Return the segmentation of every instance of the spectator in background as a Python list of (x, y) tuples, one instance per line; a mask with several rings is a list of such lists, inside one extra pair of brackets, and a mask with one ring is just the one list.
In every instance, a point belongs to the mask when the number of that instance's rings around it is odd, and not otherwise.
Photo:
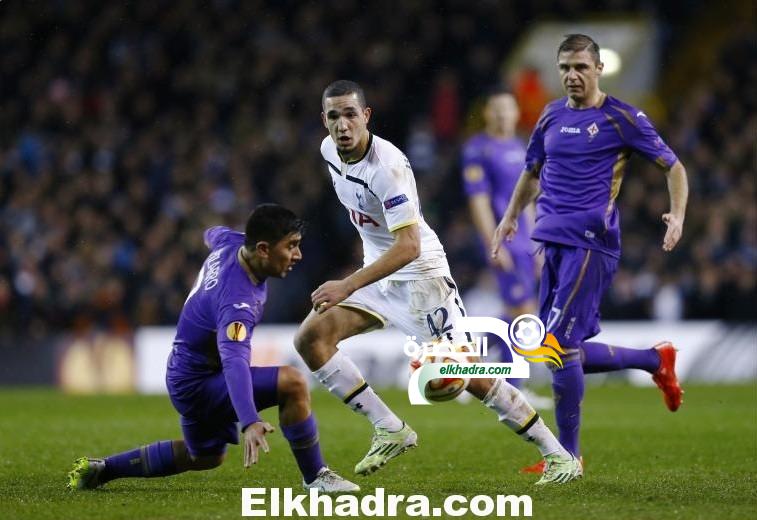
[[(308, 255), (298, 284), (289, 284), (268, 303), (266, 320), (295, 322), (307, 313), (310, 291), (354, 262), (350, 250), (352, 231), (328, 197), (327, 174), (302, 176), (302, 171), (319, 171), (320, 122), (311, 114), (321, 86), (346, 73), (377, 87), (368, 94), (377, 106), (376, 132), (395, 142), (404, 142), (413, 120), (432, 121), (432, 100), (441, 68), (457, 78), (452, 94), (445, 93), (442, 139), (419, 147), (434, 150), (423, 175), (434, 176), (421, 193), (424, 216), (439, 233), (462, 291), (472, 285), (483, 265), (470, 254), (476, 247), (470, 222), (455, 187), (462, 115), (508, 50), (501, 42), (515, 42), (528, 21), (547, 11), (568, 17), (582, 13), (587, 1), (519, 4), (514, 15), (508, 3), (433, 4), (415, 2), (397, 3), (391, 26), (372, 22), (386, 15), (382, 3), (360, 4), (327, 1), (291, 7), (288, 3), (214, 2), (200, 10), (189, 2), (106, 3), (89, 1), (47, 3), (0, 2), (0, 229), (0, 335), (76, 327), (173, 324), (204, 252), (195, 236), (210, 223), (238, 224), (232, 215), (244, 214), (258, 202), (275, 201), (288, 206), (314, 223), (303, 246)], [(690, 230), (674, 263), (656, 260), (645, 231), (656, 214), (648, 188), (658, 183), (657, 172), (633, 167), (619, 204), (624, 215), (625, 257), (621, 267), (630, 279), (625, 300), (608, 297), (602, 312), (608, 318), (651, 318), (657, 280), (666, 279), (684, 296), (684, 317), (751, 319), (757, 259), (753, 137), (757, 132), (754, 35), (735, 32), (732, 41), (722, 49), (718, 68), (667, 103), (672, 111), (660, 128), (691, 170), (693, 210), (686, 220)], [(325, 11), (330, 23), (343, 21), (344, 31), (336, 35), (325, 27)], [(630, 10), (646, 5), (646, 0), (629, 0), (623, 3)], [(292, 149), (313, 150), (293, 163)], [(708, 224), (711, 211), (721, 212), (718, 226)], [(680, 24), (689, 9), (671, 9)]]

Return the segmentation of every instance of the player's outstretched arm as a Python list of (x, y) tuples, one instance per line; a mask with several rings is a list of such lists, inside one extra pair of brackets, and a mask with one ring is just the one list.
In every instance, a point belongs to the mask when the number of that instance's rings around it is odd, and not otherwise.
[(497, 258), (500, 250), (502, 241), (507, 240), (509, 241), (513, 239), (518, 227), (518, 219), (526, 206), (535, 200), (539, 192), (539, 183), (538, 172), (535, 167), (533, 170), (524, 170), (520, 177), (512, 195), (505, 214), (497, 227), (491, 243), (491, 253), (493, 258)]
[(335, 280), (326, 282), (316, 289), (311, 295), (313, 306), (316, 311), (321, 313), (344, 300), (360, 288), (375, 282), (395, 272), (417, 258), (421, 251), (421, 243), (419, 225), (415, 223), (394, 231), (394, 244), (374, 262), (360, 269), (343, 280)]
[(670, 196), (670, 212), (662, 215), (662, 220), (666, 224), (667, 228), (663, 242), (663, 250), (670, 251), (674, 248), (681, 238), (682, 234), (688, 197), (688, 184), (686, 170), (680, 161), (677, 161), (666, 173), (669, 194)]

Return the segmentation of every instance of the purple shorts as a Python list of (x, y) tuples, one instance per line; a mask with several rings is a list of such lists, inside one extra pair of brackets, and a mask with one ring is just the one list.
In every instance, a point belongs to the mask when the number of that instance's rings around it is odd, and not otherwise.
[(602, 296), (609, 287), (618, 266), (618, 259), (598, 251), (547, 242), (544, 247), (545, 261), (542, 273), (539, 297), (539, 316), (546, 326), (548, 332), (553, 333), (569, 357), (576, 355), (581, 343), (599, 333), (600, 329), (599, 323), (600, 317), (599, 308)]
[[(239, 440), (237, 424), (237, 417), (230, 400), (223, 372), (207, 376), (192, 378), (167, 378), (169, 395), (174, 406), (181, 416), (180, 422), (188, 452), (194, 456), (224, 454), (227, 443), (238, 444)], [(279, 367), (250, 367), (253, 389), (253, 397), (257, 412), (277, 404), (277, 383)]]
[(516, 248), (503, 244), (507, 249), (513, 259), (514, 269), (508, 272), (503, 271), (497, 268), (495, 272), (499, 286), (502, 299), (507, 307), (514, 307), (519, 306), (530, 300), (534, 299), (536, 291), (534, 259), (531, 252), (525, 249)]

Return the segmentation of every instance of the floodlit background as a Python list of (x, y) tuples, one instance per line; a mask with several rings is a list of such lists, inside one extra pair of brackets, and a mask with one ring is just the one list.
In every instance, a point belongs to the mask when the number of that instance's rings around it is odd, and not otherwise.
[[(130, 2), (70, 1), (0, 2), (0, 385), (59, 385), (80, 392), (158, 391), (173, 325), (205, 254), (201, 231), (214, 223), (240, 226), (255, 204), (272, 201), (288, 206), (310, 222), (303, 260), (285, 281), (271, 280), (265, 322), (278, 328), (261, 328), (253, 339), (259, 362), (296, 361), (290, 340), (293, 327), (309, 312), (309, 293), (323, 281), (348, 273), (362, 263), (361, 242), (334, 194), (317, 147), (326, 133), (319, 119), (321, 89), (337, 78), (360, 81), (374, 110), (371, 130), (405, 150), (414, 168), (426, 220), (438, 232), (471, 315), (497, 304), (493, 281), (486, 269), (460, 188), (460, 144), (481, 126), (481, 94), (494, 83), (508, 82), (523, 108), (520, 130), (526, 139), (544, 104), (560, 94), (555, 63), (556, 47), (567, 32), (586, 32), (598, 39), (606, 66), (603, 89), (645, 110), (689, 171), (691, 194), (683, 241), (671, 255), (661, 251), (668, 197), (664, 177), (656, 167), (639, 160), (632, 161), (620, 195), (624, 251), (621, 266), (602, 309), (608, 339), (640, 348), (657, 339), (672, 339), (681, 348), (685, 379), (714, 381), (754, 380), (757, 375), (757, 329), (755, 325), (755, 268), (757, 264), (755, 185), (757, 118), (757, 59), (753, 2), (606, 0), (356, 2), (352, 1), (149, 1)], [(354, 352), (376, 383), (399, 384), (402, 335), (360, 337)]]

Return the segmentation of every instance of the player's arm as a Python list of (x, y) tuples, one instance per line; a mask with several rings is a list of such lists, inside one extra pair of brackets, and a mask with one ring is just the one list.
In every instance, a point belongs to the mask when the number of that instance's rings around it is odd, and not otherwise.
[(493, 258), (497, 258), (503, 240), (511, 241), (514, 237), (518, 227), (518, 219), (526, 207), (536, 199), (540, 190), (539, 176), (546, 157), (544, 142), (544, 134), (548, 118), (548, 108), (544, 109), (531, 135), (526, 151), (525, 167), (519, 178), (506, 210), (495, 232), (491, 245), (491, 253)]
[[(496, 217), (492, 209), (491, 198), (492, 187), (485, 171), (485, 155), (481, 147), (473, 140), (465, 144), (462, 151), (462, 182), (464, 190), (468, 198), (468, 206), (472, 221), (482, 243), (489, 244), (493, 238), (497, 225)], [(500, 255), (496, 259), (489, 257), (489, 263), (506, 271), (511, 271), (513, 267), (512, 259), (507, 250), (502, 250)]]
[(686, 171), (679, 159), (673, 165), (666, 173), (667, 183), (670, 199), (670, 212), (663, 215), (662, 220), (667, 225), (667, 229), (663, 243), (663, 250), (670, 251), (676, 246), (682, 235), (685, 214), (688, 198), (688, 184)]
[(344, 300), (356, 290), (384, 278), (400, 269), (420, 256), (421, 246), (419, 223), (420, 219), (418, 208), (414, 202), (417, 198), (411, 167), (404, 155), (395, 155), (389, 158), (385, 168), (373, 175), (368, 181), (371, 192), (382, 204), (383, 212), (388, 228), (394, 238), (393, 244), (375, 261), (342, 280), (326, 282), (312, 293), (311, 298), (316, 312), (323, 312)]
[(314, 308), (320, 313), (344, 300), (356, 290), (386, 277), (395, 272), (414, 260), (420, 255), (421, 249), (420, 231), (417, 223), (414, 222), (393, 231), (394, 241), (391, 247), (372, 263), (360, 269), (343, 280), (334, 280), (324, 283), (313, 292), (311, 296)]
[[(470, 196), (468, 204), (471, 218), (476, 229), (483, 244), (489, 243), (495, 235), (497, 224), (494, 214), (491, 208), (491, 197), (486, 193), (477, 193)], [(505, 271), (511, 271), (513, 267), (512, 257), (506, 249), (501, 249), (496, 259), (492, 258), (496, 265)]]
[[(644, 112), (633, 109), (630, 113), (626, 113), (626, 117), (616, 117), (622, 129), (622, 137), (627, 145), (647, 159), (663, 169), (666, 173), (668, 189), (670, 197), (670, 212), (662, 215), (662, 219), (667, 228), (663, 242), (663, 250), (671, 251), (681, 239), (688, 196), (688, 184), (686, 170), (675, 154), (663, 140)], [(629, 114), (635, 111), (635, 117)]]
[(497, 258), (501, 248), (501, 244), (503, 240), (509, 241), (513, 239), (518, 227), (518, 219), (525, 208), (535, 200), (539, 193), (540, 188), (539, 183), (539, 172), (540, 166), (538, 165), (529, 169), (525, 169), (521, 174), (512, 195), (506, 211), (495, 231), (491, 244), (491, 252), (493, 258)]
[(397, 271), (420, 256), (421, 248), (420, 230), (416, 222), (393, 231), (394, 241), (392, 246), (374, 262), (349, 276), (345, 280), (351, 292), (384, 278)]
[(251, 350), (249, 340), (253, 324), (251, 320), (238, 318), (218, 328), (217, 338), (223, 373), (232, 405), (244, 436), (244, 467), (248, 467), (252, 464), (256, 464), (258, 459), (258, 449), (262, 448), (267, 454), (269, 448), (264, 435), (275, 430), (270, 424), (261, 420), (255, 407), (254, 400), (250, 367), (250, 358)]

